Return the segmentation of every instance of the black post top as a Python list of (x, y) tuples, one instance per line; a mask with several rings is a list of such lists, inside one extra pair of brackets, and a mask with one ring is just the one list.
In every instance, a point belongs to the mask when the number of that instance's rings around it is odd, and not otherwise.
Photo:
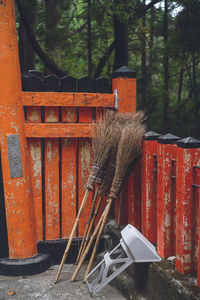
[(158, 133), (153, 131), (150, 131), (144, 134), (144, 140), (157, 140), (158, 138), (161, 134)]
[(192, 137), (187, 137), (185, 138), (184, 138), (180, 140), (177, 142), (177, 146), (181, 147), (182, 148), (200, 148), (200, 140), (198, 140)]
[(170, 133), (163, 135), (158, 137), (158, 142), (162, 144), (173, 144), (177, 143), (178, 140), (180, 140), (180, 137), (178, 137)]
[(131, 69), (127, 66), (121, 66), (120, 68), (114, 71), (112, 75), (112, 79), (114, 78), (123, 77), (132, 78), (136, 78), (136, 72)]
[(28, 75), (32, 76), (43, 77), (43, 74), (41, 72), (34, 70), (29, 70), (28, 73)]

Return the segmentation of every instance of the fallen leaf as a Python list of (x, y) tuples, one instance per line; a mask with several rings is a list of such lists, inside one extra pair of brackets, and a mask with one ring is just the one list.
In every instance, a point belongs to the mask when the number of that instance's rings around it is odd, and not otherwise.
[(8, 294), (10, 296), (12, 296), (16, 294), (14, 291), (9, 291)]

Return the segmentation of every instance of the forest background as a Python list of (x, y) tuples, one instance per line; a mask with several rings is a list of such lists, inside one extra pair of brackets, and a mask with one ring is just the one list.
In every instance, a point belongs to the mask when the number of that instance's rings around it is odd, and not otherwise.
[(200, 0), (192, 0), (168, 1), (148, 0), (15, 0), (20, 62), (22, 74), (27, 74), (28, 70), (35, 69), (47, 75), (51, 74), (61, 77), (67, 75), (77, 78), (88, 76), (92, 78), (105, 77), (110, 79), (113, 71), (123, 65), (127, 65), (137, 73), (137, 95), (138, 109), (144, 109), (148, 117), (147, 121), (149, 130), (153, 130), (159, 133), (166, 133), (170, 132), (181, 137), (192, 136), (200, 139), (200, 128), (199, 124), (200, 112)]

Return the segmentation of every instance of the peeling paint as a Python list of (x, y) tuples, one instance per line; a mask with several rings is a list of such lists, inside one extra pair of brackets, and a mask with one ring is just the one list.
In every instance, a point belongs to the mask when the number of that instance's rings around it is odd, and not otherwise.
[(89, 142), (86, 142), (81, 148), (81, 154), (80, 152), (81, 158), (81, 179), (83, 183), (87, 183), (86, 182), (89, 171), (91, 163), (90, 146)]
[(29, 113), (28, 118), (30, 122), (38, 122), (40, 118), (40, 114), (38, 113), (38, 109), (33, 109), (29, 110)]

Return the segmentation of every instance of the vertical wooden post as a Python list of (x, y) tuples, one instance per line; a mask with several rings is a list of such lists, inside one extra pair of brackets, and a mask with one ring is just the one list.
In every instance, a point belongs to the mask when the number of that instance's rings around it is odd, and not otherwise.
[[(42, 143), (41, 138), (28, 138), (28, 146), (30, 166), (31, 172), (33, 192), (34, 203), (35, 219), (37, 238), (38, 241), (43, 239), (43, 222), (42, 209), (43, 211), (42, 202), (42, 185), (43, 187), (42, 180)], [(22, 81), (24, 81), (22, 86), (24, 91), (43, 91), (43, 83), (42, 74), (34, 70), (29, 70), (30, 75), (25, 77), (27, 79)], [(26, 107), (26, 123), (40, 123), (42, 118), (41, 107), (34, 106), (32, 107)]]
[(157, 239), (157, 218), (156, 214), (157, 210), (157, 199), (156, 201), (157, 190), (157, 138), (161, 135), (155, 132), (151, 131), (146, 133), (144, 137), (143, 143), (142, 160), (142, 232), (151, 243), (156, 243)]
[(2, 161), (5, 201), (8, 231), (9, 251), (9, 258), (28, 258), (33, 256), (37, 253), (36, 246), (36, 237), (31, 180), (28, 157), (27, 145), (24, 133), (24, 114), (21, 99), (21, 79), (18, 55), (16, 27), (14, 11), (14, 1), (8, 0), (0, 1), (0, 66), (1, 64), (0, 73), (0, 122), (1, 128), (0, 137), (2, 156)]
[(126, 66), (123, 66), (112, 73), (112, 87), (113, 93), (116, 89), (117, 90), (118, 100), (118, 111), (119, 113), (124, 112), (132, 112), (132, 111), (136, 112), (136, 75), (135, 71), (132, 70)]
[[(194, 148), (200, 148), (200, 141), (192, 138), (188, 137), (177, 142), (177, 182), (177, 188), (176, 195), (177, 203), (176, 218), (177, 216), (176, 225), (176, 269), (183, 274), (185, 274), (193, 271), (193, 237), (193, 216), (194, 212), (193, 193), (192, 187), (193, 183), (193, 168), (197, 156), (194, 152), (198, 151)], [(198, 158), (199, 161), (199, 155)]]
[[(78, 211), (81, 206), (82, 201), (85, 193), (85, 187), (86, 181), (88, 177), (92, 162), (92, 153), (90, 145), (92, 139), (86, 138), (79, 138), (78, 141), (78, 188)], [(78, 237), (83, 237), (89, 213), (91, 208), (92, 202), (92, 193), (89, 193), (86, 206), (85, 206), (80, 218), (78, 232)], [(94, 83), (92, 79), (88, 77), (81, 77), (78, 82), (78, 92), (84, 92), (89, 93), (94, 91)], [(88, 107), (79, 107), (79, 123), (93, 123), (93, 109)]]
[[(60, 140), (62, 144), (61, 149), (61, 178), (62, 182), (61, 189), (61, 220), (62, 226), (61, 228), (62, 238), (69, 236), (74, 223), (76, 218), (76, 188), (77, 174), (76, 170), (77, 162), (77, 140), (74, 138), (64, 138)], [(76, 123), (77, 118), (76, 113), (76, 107), (61, 107), (61, 118), (63, 123)], [(75, 78), (68, 76), (61, 78), (60, 92), (76, 92), (77, 81)]]
[[(136, 73), (127, 66), (123, 66), (113, 72), (112, 77), (112, 90), (117, 93), (117, 104), (119, 113), (128, 112), (136, 112)], [(135, 195), (131, 192), (132, 186), (133, 175), (131, 175), (124, 188), (124, 193), (123, 190), (121, 196), (121, 201), (123, 201), (122, 205), (119, 204), (119, 199), (116, 199), (114, 203), (115, 219), (120, 222), (121, 217), (124, 223), (127, 218), (127, 223), (129, 219), (127, 209), (130, 205), (129, 206), (127, 202), (134, 202), (133, 196)], [(120, 206), (126, 207), (126, 211), (120, 213)], [(128, 193), (125, 193), (125, 190), (128, 190)]]
[(173, 183), (172, 174), (173, 162), (176, 158), (176, 148), (177, 150), (176, 142), (180, 138), (171, 134), (166, 134), (158, 138), (158, 145), (157, 168), (157, 251), (161, 257), (165, 258), (171, 255), (175, 255), (174, 251), (175, 231), (175, 200), (172, 196), (172, 181)]
[(142, 220), (141, 215), (141, 189), (142, 191), (141, 182), (141, 160), (140, 158), (137, 162), (133, 172), (133, 176), (129, 179), (128, 180), (129, 184), (128, 203), (128, 223), (133, 225), (134, 226), (139, 230), (141, 230), (141, 224)]
[(196, 231), (197, 237), (197, 273), (197, 286), (200, 287), (200, 221), (199, 223), (200, 217), (200, 205), (199, 201), (200, 199), (200, 149), (198, 149), (199, 154), (199, 158), (197, 164), (195, 172), (196, 173), (195, 176), (196, 178), (195, 182), (197, 186), (195, 188), (195, 194), (198, 205), (197, 216), (197, 227)]

